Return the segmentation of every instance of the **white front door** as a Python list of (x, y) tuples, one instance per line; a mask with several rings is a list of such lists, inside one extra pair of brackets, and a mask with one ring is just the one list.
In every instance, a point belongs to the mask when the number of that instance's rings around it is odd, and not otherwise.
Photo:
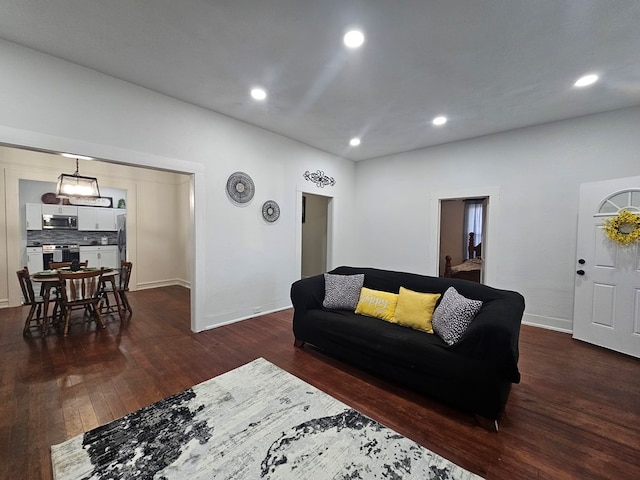
[(602, 223), (624, 209), (640, 213), (640, 176), (606, 181), (582, 184), (580, 188), (580, 207), (578, 221), (576, 271), (573, 330), (574, 338), (640, 358), (640, 245), (636, 243), (629, 246), (621, 246), (608, 239), (601, 227)]

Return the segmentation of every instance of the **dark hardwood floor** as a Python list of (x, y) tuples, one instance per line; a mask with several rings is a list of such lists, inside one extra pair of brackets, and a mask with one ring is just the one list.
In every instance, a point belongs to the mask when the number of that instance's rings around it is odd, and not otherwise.
[(488, 479), (640, 479), (640, 361), (573, 340), (569, 335), (523, 325), (520, 344), (521, 383), (513, 387), (498, 434), (479, 428), (473, 417), (396, 386), (326, 356), (312, 348), (295, 349), (291, 329), (292, 310), (271, 314), (196, 334), (189, 330), (189, 290), (179, 287), (168, 287), (130, 293), (134, 313), (129, 321), (107, 316), (108, 329), (96, 332), (93, 325), (73, 325), (69, 336), (22, 337), (22, 326), (27, 308), (0, 309), (0, 479), (52, 479), (49, 447), (259, 357), (264, 358), (437, 453)]

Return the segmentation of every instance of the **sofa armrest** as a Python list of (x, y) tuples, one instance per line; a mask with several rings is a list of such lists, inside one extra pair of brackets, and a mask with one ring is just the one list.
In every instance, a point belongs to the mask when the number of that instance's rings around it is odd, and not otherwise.
[(321, 309), (324, 300), (325, 292), (325, 287), (324, 274), (318, 275), (299, 280), (292, 284), (290, 292), (291, 301), (294, 308), (294, 315), (303, 315), (307, 310), (316, 309)]
[(516, 292), (506, 292), (504, 297), (483, 303), (483, 306), (459, 341), (450, 348), (466, 356), (490, 361), (494, 363), (506, 378), (515, 383), (520, 382), (520, 374), (517, 366), (519, 355), (518, 345), (521, 322), (525, 306), (523, 296)]

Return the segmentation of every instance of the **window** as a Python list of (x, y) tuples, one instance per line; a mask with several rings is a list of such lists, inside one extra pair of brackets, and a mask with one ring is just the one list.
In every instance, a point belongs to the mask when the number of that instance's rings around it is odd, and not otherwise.
[(625, 209), (634, 212), (640, 212), (640, 190), (627, 190), (612, 195), (603, 201), (598, 210), (596, 216), (615, 215), (621, 210)]
[(469, 257), (468, 249), (469, 239), (469, 233), (473, 232), (475, 239), (475, 246), (479, 245), (483, 239), (483, 231), (484, 209), (485, 199), (466, 199), (465, 201), (464, 216), (464, 221), (463, 258), (465, 259)]

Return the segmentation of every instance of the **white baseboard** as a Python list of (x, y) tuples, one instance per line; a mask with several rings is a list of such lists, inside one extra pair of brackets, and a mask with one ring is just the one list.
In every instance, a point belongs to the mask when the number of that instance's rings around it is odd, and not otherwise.
[(139, 290), (143, 290), (156, 288), (170, 286), (182, 286), (190, 289), (190, 282), (182, 279), (169, 279), (167, 280), (156, 281), (150, 282), (138, 282), (135, 288), (131, 288), (132, 291)]
[[(252, 318), (254, 318), (284, 310), (292, 308), (291, 304), (285, 306), (281, 306), (267, 310), (257, 313), (249, 314), (245, 314), (246, 312), (241, 313), (238, 317), (230, 318), (223, 320), (224, 315), (218, 315), (219, 321), (214, 321), (206, 326), (200, 331), (204, 331), (216, 328), (235, 323)], [(210, 321), (214, 319), (215, 317), (211, 317)]]
[(543, 316), (524, 313), (522, 323), (526, 325), (533, 326), (570, 334), (573, 333), (573, 325), (571, 320)]

